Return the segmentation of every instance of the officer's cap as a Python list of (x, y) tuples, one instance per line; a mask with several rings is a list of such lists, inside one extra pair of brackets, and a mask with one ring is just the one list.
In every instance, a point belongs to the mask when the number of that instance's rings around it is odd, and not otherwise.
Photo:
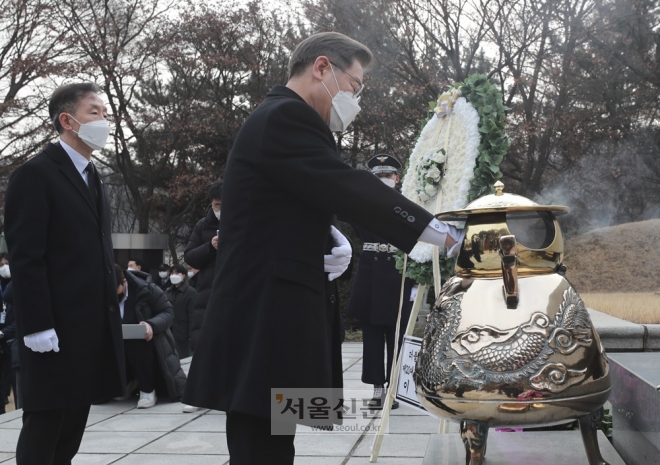
[(402, 167), (401, 163), (395, 158), (390, 155), (386, 154), (379, 154), (375, 156), (368, 160), (367, 165), (371, 172), (375, 174), (386, 173), (384, 174), (397, 173)]

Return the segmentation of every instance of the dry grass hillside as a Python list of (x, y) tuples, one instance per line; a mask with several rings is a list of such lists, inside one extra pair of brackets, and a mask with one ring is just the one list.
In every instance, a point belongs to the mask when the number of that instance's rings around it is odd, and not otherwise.
[(568, 268), (567, 276), (577, 289), (587, 306), (635, 323), (648, 324), (660, 324), (660, 219), (624, 224), (592, 231), (567, 240), (565, 262)]
[(595, 292), (651, 292), (660, 291), (660, 218), (646, 221), (624, 224), (590, 231), (582, 235), (571, 238), (565, 245), (566, 254), (564, 260), (568, 268), (567, 277), (580, 293)]

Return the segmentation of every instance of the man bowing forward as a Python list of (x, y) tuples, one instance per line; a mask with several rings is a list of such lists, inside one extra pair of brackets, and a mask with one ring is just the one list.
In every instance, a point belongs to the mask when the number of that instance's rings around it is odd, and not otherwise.
[(8, 183), (5, 208), (6, 238), (11, 262), (21, 371), (21, 394), (23, 401), (23, 426), (18, 440), (16, 460), (18, 465), (68, 465), (77, 452), (82, 439), (91, 403), (123, 395), (125, 382), (123, 344), (118, 306), (110, 228), (111, 224), (110, 204), (103, 184), (91, 160), (92, 151), (104, 148), (110, 130), (106, 118), (107, 109), (98, 94), (100, 90), (94, 83), (77, 83), (60, 87), (53, 94), (49, 103), (49, 115), (60, 138), (58, 143), (48, 144), (42, 152), (15, 170)]

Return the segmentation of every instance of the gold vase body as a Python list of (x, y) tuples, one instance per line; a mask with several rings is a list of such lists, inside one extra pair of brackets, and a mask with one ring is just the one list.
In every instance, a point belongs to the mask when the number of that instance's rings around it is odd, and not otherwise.
[(554, 212), (567, 208), (524, 205), (491, 205), (502, 200), (500, 192), (476, 207), (437, 216), (441, 219), (467, 219), (465, 236), (456, 267), (456, 276), (445, 283), (427, 322), (414, 376), (418, 399), (431, 412), (446, 419), (471, 421), (490, 426), (542, 426), (582, 417), (598, 410), (607, 400), (610, 390), (609, 368), (605, 352), (585, 306), (576, 291), (562, 275), (563, 239)]

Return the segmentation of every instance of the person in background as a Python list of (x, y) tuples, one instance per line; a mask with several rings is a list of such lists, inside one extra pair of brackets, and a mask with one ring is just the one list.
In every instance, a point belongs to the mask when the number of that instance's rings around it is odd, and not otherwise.
[(9, 283), (3, 293), (3, 298), (4, 310), (6, 313), (5, 320), (5, 324), (2, 328), (0, 335), (1, 341), (6, 343), (10, 348), (10, 366), (12, 370), (11, 377), (11, 387), (14, 393), (14, 402), (16, 411), (22, 407), (19, 388), (20, 382), (20, 363), (18, 353), (18, 343), (16, 337), (16, 325), (13, 304), (13, 284)]
[(13, 324), (13, 318), (9, 322), (8, 313), (8, 304), (5, 299), (5, 294), (11, 285), (11, 275), (7, 253), (1, 253), (0, 256), (0, 359), (0, 414), (5, 413), (5, 406), (8, 402), (14, 380), (13, 372), (11, 363), (12, 359), (11, 344), (9, 341), (13, 339), (13, 335), (9, 336), (5, 334), (5, 328)]
[(145, 340), (131, 339), (123, 340), (127, 364), (137, 381), (140, 394), (137, 409), (153, 408), (157, 401), (156, 386), (160, 379), (164, 385), (163, 394), (172, 399), (180, 399), (185, 385), (186, 377), (181, 367), (176, 352), (174, 339), (170, 330), (173, 319), (173, 306), (159, 287), (146, 281), (147, 274), (139, 271), (124, 273), (120, 266), (115, 263), (114, 270), (118, 285), (116, 290), (123, 324), (141, 324), (146, 326)]
[(213, 283), (217, 253), (218, 241), (218, 232), (220, 221), (222, 186), (222, 182), (217, 181), (208, 188), (208, 196), (211, 203), (208, 207), (203, 217), (196, 223), (184, 253), (184, 259), (187, 264), (197, 269), (196, 280), (197, 299), (192, 319), (191, 338), (191, 350), (194, 351), (196, 346)]
[(141, 260), (133, 258), (132, 258), (128, 260), (127, 268), (129, 271), (134, 270), (138, 271), (142, 271), (142, 268), (143, 264)]
[(183, 264), (173, 265), (170, 279), (173, 285), (166, 291), (166, 295), (173, 305), (174, 311), (174, 321), (172, 327), (172, 331), (174, 338), (178, 355), (180, 359), (186, 358), (191, 355), (190, 345), (191, 335), (191, 324), (197, 296), (197, 291), (189, 285), (188, 272), (187, 268)]
[[(397, 249), (380, 236), (353, 222), (352, 227), (363, 242), (363, 251), (360, 257), (346, 315), (361, 322), (363, 337), (363, 352), (362, 383), (374, 385), (374, 394), (368, 406), (378, 410), (383, 407), (394, 357), (395, 336), (398, 317), (402, 279), (401, 273), (396, 269), (395, 253)], [(395, 188), (399, 181), (399, 171), (402, 167), (399, 161), (387, 154), (379, 154), (368, 160), (367, 165), (371, 172), (389, 187)], [(403, 291), (404, 295), (399, 340), (400, 348), (412, 308), (411, 295), (415, 282), (406, 277)], [(392, 409), (398, 408), (399, 401), (393, 400)], [(387, 345), (386, 360), (384, 365), (385, 344)]]
[(158, 285), (164, 293), (172, 284), (169, 278), (171, 271), (171, 266), (163, 262), (159, 267), (158, 273), (159, 277)]
[(198, 275), (199, 270), (195, 268), (189, 266), (188, 269), (187, 275), (189, 279), (189, 285), (196, 289), (197, 289), (197, 285)]
[(110, 134), (105, 103), (99, 96), (100, 88), (92, 83), (72, 83), (57, 88), (49, 100), (49, 117), (59, 135), (59, 142), (47, 144), (43, 151), (12, 172), (5, 195), (5, 235), (10, 257), (13, 294), (21, 368), (21, 391), (23, 407), (23, 424), (16, 449), (16, 465), (69, 464), (78, 451), (84, 432), (91, 404), (122, 395), (126, 386), (121, 321), (118, 309), (111, 230), (111, 209), (105, 185), (91, 159), (93, 151), (103, 149)]
[[(207, 208), (204, 215), (195, 226), (184, 253), (184, 259), (187, 264), (198, 270), (194, 277), (195, 283), (194, 287), (198, 292), (192, 319), (190, 348), (194, 353), (196, 346), (213, 283), (219, 238), (218, 233), (220, 223), (222, 188), (223, 183), (217, 180), (208, 188), (208, 196), (211, 203)], [(199, 411), (199, 407), (186, 405), (182, 411), (189, 413)]]

